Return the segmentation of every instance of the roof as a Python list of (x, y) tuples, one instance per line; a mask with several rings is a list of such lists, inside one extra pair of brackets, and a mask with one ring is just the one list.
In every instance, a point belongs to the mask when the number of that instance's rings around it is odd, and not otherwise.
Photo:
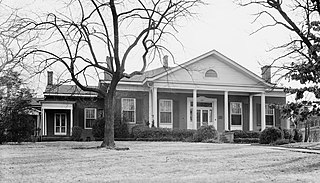
[(259, 76), (246, 68), (217, 51), (216, 50), (212, 50), (199, 56), (195, 58), (181, 64), (167, 71), (167, 73), (165, 73), (163, 72), (153, 76), (150, 80), (153, 81), (164, 76), (174, 72), (180, 69), (185, 68), (190, 65), (203, 59), (209, 56), (214, 55), (219, 58), (223, 60), (224, 62), (237, 69), (244, 73), (250, 77), (255, 79), (266, 85), (270, 87), (274, 87), (273, 85), (267, 82)]
[[(44, 95), (66, 95), (71, 96), (69, 95), (82, 96), (90, 96), (94, 95), (94, 96), (98, 95), (94, 92), (86, 91), (83, 90), (79, 87), (75, 85), (47, 85), (46, 89), (45, 90)], [(88, 87), (97, 88), (97, 86), (96, 86), (90, 86)]]
[(139, 82), (143, 82), (145, 79), (154, 77), (160, 74), (165, 73), (171, 70), (173, 68), (158, 67), (160, 68), (158, 68), (144, 72), (142, 75), (136, 75), (130, 78), (123, 78), (122, 81), (128, 81)]

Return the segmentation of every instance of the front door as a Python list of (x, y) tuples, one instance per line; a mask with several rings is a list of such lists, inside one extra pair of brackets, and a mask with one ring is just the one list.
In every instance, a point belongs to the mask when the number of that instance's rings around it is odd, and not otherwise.
[(197, 98), (196, 113), (196, 120), (193, 120), (193, 114), (192, 116), (194, 104), (193, 106), (193, 98), (189, 97), (187, 99), (187, 124), (188, 124), (187, 128), (190, 129), (197, 129), (201, 126), (205, 126), (212, 125), (217, 129), (217, 99), (213, 98), (209, 98), (201, 96)]
[(67, 121), (66, 114), (64, 113), (55, 113), (55, 119), (54, 117), (55, 123), (55, 135), (66, 135), (67, 129)]
[(197, 129), (202, 126), (207, 126), (213, 122), (212, 119), (212, 106), (211, 108), (209, 107), (201, 107), (197, 108)]

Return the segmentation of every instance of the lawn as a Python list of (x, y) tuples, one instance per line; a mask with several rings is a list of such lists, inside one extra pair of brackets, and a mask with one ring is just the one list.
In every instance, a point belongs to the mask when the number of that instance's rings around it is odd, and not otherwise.
[(19, 145), (0, 145), (0, 182), (272, 182), (319, 182), (320, 178), (320, 156), (317, 154), (311, 154), (278, 149), (268, 146), (258, 146), (231, 144), (217, 144), (195, 143), (171, 142), (116, 142), (119, 147), (129, 147), (130, 151), (119, 151), (94, 148), (100, 144), (100, 142), (42, 142), (40, 143), (31, 143)]

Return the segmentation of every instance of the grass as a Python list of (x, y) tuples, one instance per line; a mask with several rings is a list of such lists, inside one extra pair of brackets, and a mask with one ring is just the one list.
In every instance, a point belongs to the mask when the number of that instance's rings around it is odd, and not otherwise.
[(320, 178), (320, 156), (316, 154), (308, 154), (276, 149), (266, 146), (256, 146), (236, 144), (189, 143), (177, 142), (124, 142), (116, 142), (118, 147), (130, 147), (129, 151), (118, 151), (96, 148), (101, 142), (51, 142), (31, 143), (19, 145), (0, 145), (0, 182), (272, 182), (317, 182)]

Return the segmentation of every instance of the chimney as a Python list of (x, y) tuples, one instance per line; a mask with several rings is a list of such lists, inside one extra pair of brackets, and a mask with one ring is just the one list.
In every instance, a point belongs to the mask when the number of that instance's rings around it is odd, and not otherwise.
[(261, 69), (262, 73), (262, 79), (269, 83), (271, 83), (271, 66), (267, 65), (265, 67), (264, 65)]
[(165, 55), (163, 58), (163, 66), (164, 68), (168, 68), (168, 55)]
[(53, 71), (49, 71), (47, 72), (48, 76), (47, 74), (48, 81), (47, 79), (47, 85), (53, 85)]

